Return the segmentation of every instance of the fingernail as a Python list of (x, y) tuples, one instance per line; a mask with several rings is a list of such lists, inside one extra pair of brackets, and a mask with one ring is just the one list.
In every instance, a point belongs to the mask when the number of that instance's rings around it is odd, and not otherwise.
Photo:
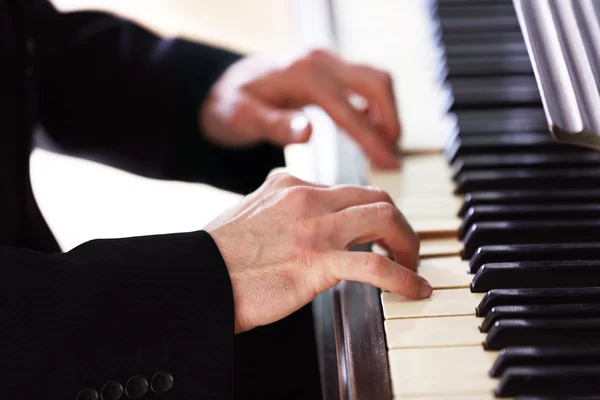
[(291, 118), (290, 124), (292, 135), (294, 141), (302, 140), (306, 140), (307, 129), (310, 123), (308, 119), (304, 113), (298, 113)]
[(433, 290), (429, 282), (424, 279), (422, 279), (421, 283), (420, 294), (421, 298), (427, 298), (431, 296)]

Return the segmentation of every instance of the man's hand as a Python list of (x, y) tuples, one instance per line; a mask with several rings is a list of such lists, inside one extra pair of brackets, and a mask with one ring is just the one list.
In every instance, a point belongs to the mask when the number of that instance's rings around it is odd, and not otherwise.
[[(385, 192), (374, 188), (355, 186), (326, 187), (310, 184), (287, 174), (279, 174), (270, 178), (256, 191), (245, 198), (240, 204), (224, 213), (205, 228), (214, 239), (227, 265), (233, 289), (237, 333), (274, 322), (292, 313), (310, 302), (318, 294), (330, 288), (342, 280), (360, 281), (416, 299), (430, 296), (432, 289), (426, 281), (415, 273), (418, 263), (419, 239)], [(374, 253), (346, 251), (352, 244), (375, 242), (389, 249), (393, 259)]]
[[(305, 142), (310, 136), (312, 128), (300, 108), (307, 105), (317, 105), (323, 108), (337, 124), (352, 137), (379, 168), (395, 168), (399, 166), (395, 153), (400, 133), (400, 127), (390, 74), (367, 66), (348, 63), (322, 50), (315, 50), (300, 56), (252, 56), (241, 60), (230, 67), (215, 84), (200, 110), (201, 129), (213, 142), (228, 146), (242, 146), (265, 140), (280, 145)], [(367, 101), (367, 110), (361, 110), (352, 106), (349, 100), (352, 95), (359, 95)]]

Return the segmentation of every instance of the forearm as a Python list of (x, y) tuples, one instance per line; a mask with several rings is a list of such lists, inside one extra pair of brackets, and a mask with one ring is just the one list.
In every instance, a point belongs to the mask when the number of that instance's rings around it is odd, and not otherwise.
[(218, 147), (205, 140), (200, 129), (199, 112), (200, 106), (217, 78), (241, 56), (223, 49), (179, 39), (165, 39), (131, 22), (103, 13), (95, 12), (59, 13), (44, 1), (39, 1), (36, 13), (36, 33), (37, 53), (36, 74), (39, 93), (39, 111), (42, 124), (55, 145), (62, 151), (78, 156), (88, 158), (152, 178), (203, 182), (245, 194), (260, 185), (271, 169), (283, 165), (283, 150), (268, 144), (236, 151)]
[(83, 387), (91, 386), (99, 390), (106, 381), (116, 379), (124, 385), (131, 376), (140, 374), (150, 381), (153, 373), (163, 370), (173, 375), (175, 383), (167, 398), (231, 398), (233, 391), (233, 341), (234, 325), (232, 293), (227, 270), (216, 246), (207, 232), (192, 233), (89, 242), (63, 255), (45, 255), (21, 249), (1, 248), (0, 255), (3, 277), (1, 285), (2, 305), (3, 356), (0, 364), (3, 374), (3, 392), (22, 391), (17, 395), (33, 398), (38, 394), (52, 393), (61, 398), (74, 398)]

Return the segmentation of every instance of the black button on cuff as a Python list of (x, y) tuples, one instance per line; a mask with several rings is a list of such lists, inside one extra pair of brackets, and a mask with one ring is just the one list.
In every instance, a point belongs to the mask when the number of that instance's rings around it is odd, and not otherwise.
[(76, 399), (77, 400), (98, 400), (99, 396), (98, 391), (91, 387), (85, 387), (77, 394)]
[(147, 392), (149, 388), (149, 384), (146, 378), (140, 375), (134, 375), (126, 382), (125, 392), (128, 397), (134, 399), (138, 399), (144, 396)]
[(124, 393), (124, 389), (121, 383), (115, 380), (111, 380), (106, 382), (103, 386), (101, 390), (101, 400), (117, 400), (121, 399)]
[(163, 394), (169, 390), (173, 387), (174, 380), (173, 376), (169, 373), (165, 371), (159, 371), (153, 375), (151, 382), (151, 387), (152, 391), (159, 395)]

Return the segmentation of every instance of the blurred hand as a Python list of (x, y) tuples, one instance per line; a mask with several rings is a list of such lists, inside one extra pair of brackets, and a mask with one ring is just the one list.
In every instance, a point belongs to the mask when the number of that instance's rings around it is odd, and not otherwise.
[[(227, 265), (233, 289), (237, 333), (274, 322), (292, 313), (310, 302), (318, 294), (332, 287), (342, 280), (360, 281), (415, 299), (431, 296), (432, 288), (426, 281), (415, 273), (418, 263), (419, 239), (385, 192), (379, 189), (357, 186), (326, 187), (310, 184), (287, 174), (278, 174), (268, 179), (260, 188), (205, 227), (215, 241)], [(375, 253), (346, 251), (352, 244), (376, 242), (388, 249), (392, 259)]]
[[(400, 128), (390, 74), (364, 65), (348, 63), (325, 51), (315, 50), (299, 56), (252, 56), (243, 59), (232, 65), (215, 84), (200, 110), (201, 129), (213, 142), (228, 146), (242, 146), (265, 140), (280, 145), (305, 142), (309, 139), (312, 129), (308, 120), (301, 110), (305, 105), (318, 105), (359, 144), (378, 168), (398, 168), (396, 150), (400, 133)], [(367, 101), (367, 108), (362, 110), (352, 106), (349, 100), (352, 95), (359, 95)]]

